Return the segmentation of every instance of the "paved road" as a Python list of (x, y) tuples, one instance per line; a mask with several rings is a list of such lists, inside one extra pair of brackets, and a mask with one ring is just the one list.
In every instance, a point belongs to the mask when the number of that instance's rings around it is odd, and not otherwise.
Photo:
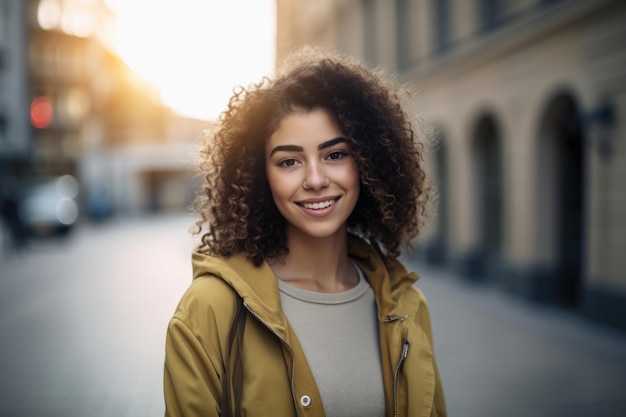
[(450, 416), (463, 417), (621, 417), (626, 416), (626, 334), (601, 326), (571, 312), (540, 305), (505, 294), (494, 288), (472, 285), (445, 271), (428, 269), (421, 265), (414, 265), (422, 277), (418, 283), (428, 298), (432, 313), (436, 351), (447, 397)]
[(28, 254), (2, 262), (0, 285), (0, 331), (2, 355), (0, 359), (0, 416), (118, 417), (133, 416), (163, 416), (163, 403), (161, 390), (164, 334), (166, 324), (191, 276), (190, 257), (191, 241), (187, 232), (188, 220), (180, 217), (161, 217), (125, 221), (99, 227), (87, 227), (80, 229), (66, 241), (52, 241), (33, 246)]
[[(50, 241), (34, 245), (23, 255), (0, 261), (0, 416), (33, 417), (163, 416), (163, 405), (161, 383), (165, 326), (191, 275), (189, 256), (192, 243), (186, 231), (191, 219), (180, 216), (162, 216), (115, 222), (109, 225), (82, 227), (66, 241)], [(425, 292), (431, 305), (437, 352), (451, 416), (464, 417), (625, 416), (626, 412), (623, 383), (626, 379), (626, 336), (586, 321), (574, 315), (525, 302), (491, 289), (468, 285), (452, 275), (413, 264), (423, 277), (418, 284)]]

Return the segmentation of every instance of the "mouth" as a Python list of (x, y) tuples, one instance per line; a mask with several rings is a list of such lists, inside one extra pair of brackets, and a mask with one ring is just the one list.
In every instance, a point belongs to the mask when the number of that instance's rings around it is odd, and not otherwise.
[(313, 210), (321, 210), (327, 208), (331, 206), (339, 199), (336, 198), (332, 198), (334, 199), (323, 200), (325, 201), (313, 202), (304, 202), (296, 203), (300, 206), (306, 209)]

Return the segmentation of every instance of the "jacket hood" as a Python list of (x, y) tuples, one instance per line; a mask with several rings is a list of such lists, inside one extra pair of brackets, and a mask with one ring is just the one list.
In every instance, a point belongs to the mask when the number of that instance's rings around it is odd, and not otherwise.
[[(264, 262), (258, 267), (248, 260), (245, 255), (239, 254), (226, 258), (212, 256), (195, 250), (192, 255), (193, 279), (211, 275), (220, 278), (233, 288), (250, 308), (268, 318), (281, 327), (286, 326), (282, 312), (277, 280), (268, 264)], [(377, 301), (380, 314), (384, 315), (401, 314), (394, 311), (397, 299), (396, 295), (415, 283), (419, 277), (415, 272), (408, 273), (400, 262), (393, 260), (386, 265), (372, 246), (356, 236), (350, 235), (348, 242), (349, 255), (358, 263), (377, 295)], [(390, 276), (397, 277), (392, 282)]]
[(370, 284), (377, 295), (377, 302), (379, 314), (382, 318), (392, 316), (403, 316), (411, 313), (408, 311), (395, 311), (398, 305), (398, 301), (408, 288), (412, 286), (420, 277), (414, 272), (407, 272), (402, 263), (395, 259), (389, 260), (386, 264), (380, 255), (370, 244), (355, 236), (351, 236), (349, 243), (349, 253), (357, 262), (367, 277)]
[(266, 261), (257, 267), (244, 255), (239, 254), (226, 258), (217, 257), (194, 251), (192, 257), (193, 279), (209, 276), (214, 276), (221, 279), (236, 291), (247, 306), (272, 323), (275, 329), (279, 331), (284, 331), (286, 327), (285, 319), (280, 307), (281, 304), (277, 281), (272, 271)]

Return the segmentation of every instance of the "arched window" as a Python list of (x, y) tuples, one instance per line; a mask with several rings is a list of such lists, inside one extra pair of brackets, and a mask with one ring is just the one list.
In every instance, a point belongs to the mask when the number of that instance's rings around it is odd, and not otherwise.
[(434, 234), (427, 244), (426, 261), (431, 264), (441, 265), (447, 262), (449, 247), (449, 186), (448, 163), (448, 146), (445, 137), (442, 132), (438, 132), (438, 137), (433, 149), (433, 155), (434, 169), (432, 173), (435, 193), (436, 214), (436, 228)]
[(491, 266), (500, 260), (503, 240), (503, 193), (502, 142), (498, 126), (493, 116), (484, 116), (479, 121), (474, 131), (472, 145), (472, 154), (475, 190), (474, 197), (476, 204), (477, 240), (477, 251), (483, 265), (483, 271), (488, 274)]
[(537, 244), (550, 272), (541, 277), (538, 290), (547, 300), (566, 305), (578, 304), (582, 277), (584, 239), (583, 226), (584, 192), (584, 144), (582, 126), (575, 99), (569, 93), (559, 93), (551, 99), (543, 112), (539, 130), (537, 190)]

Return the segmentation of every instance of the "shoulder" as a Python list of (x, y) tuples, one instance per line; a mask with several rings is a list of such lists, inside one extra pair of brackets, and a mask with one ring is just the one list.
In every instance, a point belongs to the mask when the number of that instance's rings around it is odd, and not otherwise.
[(413, 285), (404, 292), (400, 303), (412, 312), (408, 316), (412, 319), (409, 321), (419, 328), (423, 338), (431, 347), (433, 342), (431, 316), (429, 305), (427, 298), (421, 290)]
[(187, 311), (191, 309), (202, 308), (221, 307), (226, 303), (233, 300), (235, 296), (235, 292), (233, 288), (219, 277), (209, 274), (195, 278), (181, 297), (177, 310)]
[(234, 314), (236, 298), (236, 294), (232, 287), (218, 277), (211, 275), (206, 275), (195, 278), (181, 298), (171, 320), (172, 323), (178, 322), (189, 328), (192, 332), (200, 334), (206, 334), (208, 330), (230, 326), (230, 323)]
[[(412, 284), (408, 285), (405, 285), (405, 289), (402, 293), (411, 303), (421, 307), (422, 306), (426, 308), (428, 307), (428, 301), (426, 296), (422, 290), (418, 286), (414, 285), (418, 278), (411, 279)], [(417, 275), (413, 271), (411, 274)]]
[(392, 284), (392, 292), (399, 305), (405, 311), (412, 311), (410, 315), (415, 316), (419, 322), (430, 321), (429, 304), (426, 296), (422, 290), (416, 284), (421, 277), (416, 272), (405, 268), (404, 264), (399, 261), (395, 261), (395, 263), (390, 269), (390, 273)]

